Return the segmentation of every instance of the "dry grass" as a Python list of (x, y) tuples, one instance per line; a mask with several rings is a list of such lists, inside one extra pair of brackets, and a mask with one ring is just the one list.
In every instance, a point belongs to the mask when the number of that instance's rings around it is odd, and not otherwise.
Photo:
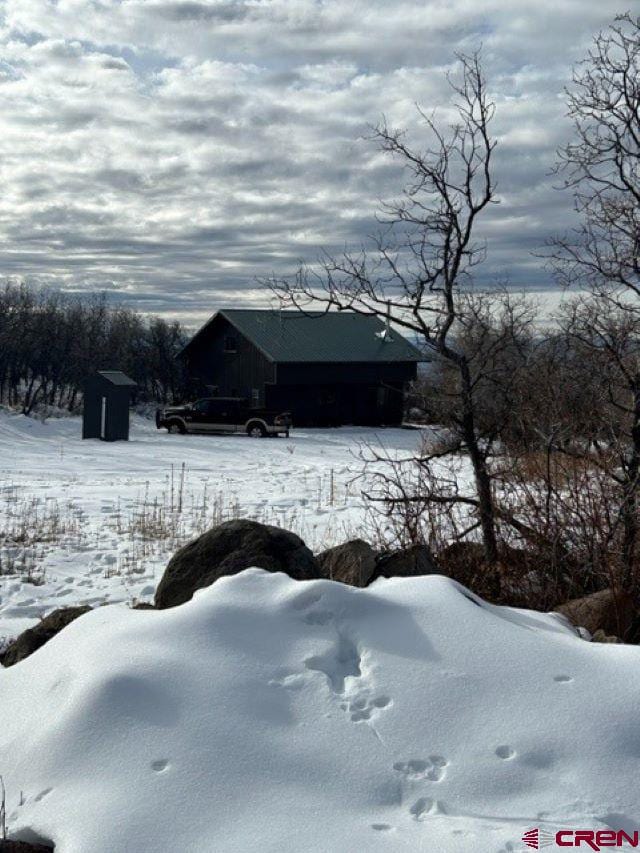
[[(105, 571), (107, 576), (142, 574), (149, 559), (174, 552), (185, 544), (213, 527), (230, 520), (243, 518), (284, 528), (298, 535), (314, 550), (323, 550), (350, 537), (354, 532), (347, 526), (334, 519), (323, 525), (323, 536), (318, 538), (317, 524), (310, 522), (304, 506), (280, 506), (267, 500), (254, 507), (243, 506), (237, 495), (222, 488), (212, 491), (206, 482), (197, 487), (191, 485), (186, 471), (182, 469), (178, 478), (172, 478), (169, 487), (151, 496), (149, 488), (125, 511), (120, 506), (110, 521), (110, 526), (127, 544), (117, 563)], [(338, 503), (336, 480), (332, 471), (325, 476), (318, 478), (311, 507), (323, 513)], [(346, 506), (350, 495), (347, 486), (341, 491), (340, 500)]]
[[(355, 533), (338, 518), (330, 516), (316, 522), (314, 515), (323, 516), (332, 510), (348, 506), (358, 493), (352, 483), (339, 481), (333, 469), (303, 484), (303, 491), (310, 497), (287, 505), (278, 503), (282, 495), (264, 497), (248, 505), (239, 499), (232, 481), (220, 480), (212, 490), (210, 481), (194, 478), (184, 464), (178, 467), (171, 466), (161, 489), (153, 489), (147, 482), (141, 493), (131, 502), (118, 501), (113, 512), (106, 514), (102, 521), (104, 528), (115, 533), (119, 541), (117, 560), (105, 569), (105, 577), (143, 575), (148, 569), (149, 562), (159, 558), (164, 559), (192, 539), (223, 522), (239, 518), (245, 518), (284, 528), (298, 534), (314, 550), (321, 550), (349, 538)], [(55, 542), (72, 550), (101, 549), (101, 532), (87, 527), (85, 515), (72, 504), (51, 508), (55, 520), (39, 525), (39, 532), (34, 534), (40, 541)], [(30, 501), (30, 507), (38, 506), (40, 517), (45, 521), (44, 502)], [(26, 511), (28, 503), (18, 501), (20, 508), (17, 515)], [(21, 528), (22, 520), (14, 519), (13, 528)]]
[(116, 551), (116, 559), (104, 569), (104, 577), (121, 576), (126, 578), (146, 574), (151, 560), (165, 559), (183, 545), (215, 526), (232, 519), (245, 518), (287, 529), (297, 534), (314, 550), (322, 550), (356, 535), (333, 511), (350, 505), (360, 492), (352, 482), (345, 482), (331, 469), (322, 474), (303, 479), (302, 490), (309, 497), (290, 503), (281, 502), (283, 494), (258, 496), (250, 505), (241, 501), (231, 480), (217, 480), (213, 489), (210, 480), (194, 477), (184, 465), (168, 468), (164, 483), (154, 489), (148, 481), (134, 500), (120, 500), (102, 515), (89, 517), (76, 502), (24, 495), (23, 489), (12, 485), (0, 490), (0, 575), (19, 577), (26, 582), (37, 584), (45, 582), (44, 564), (47, 553), (57, 546), (71, 552), (104, 552), (104, 531), (114, 533), (118, 543), (110, 547)]
[(44, 558), (44, 549), (39, 549), (26, 547), (14, 548), (4, 546), (0, 548), (0, 576), (19, 576), (22, 582), (38, 586), (43, 585), (45, 581), (45, 575), (42, 565)]
[(42, 568), (47, 546), (56, 545), (63, 541), (71, 547), (82, 547), (86, 540), (84, 513), (75, 504), (50, 498), (21, 497), (17, 486), (8, 486), (3, 489), (0, 504), (0, 576), (18, 576), (25, 582), (40, 586), (46, 579)]

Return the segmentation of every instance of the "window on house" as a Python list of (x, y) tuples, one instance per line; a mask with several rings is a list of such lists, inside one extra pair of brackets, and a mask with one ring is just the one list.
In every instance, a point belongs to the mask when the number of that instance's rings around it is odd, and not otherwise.
[(237, 339), (232, 336), (226, 336), (224, 342), (224, 351), (228, 353), (233, 353), (237, 352)]
[(251, 401), (253, 406), (255, 407), (259, 406), (260, 402), (260, 392), (258, 388), (252, 388), (251, 395)]

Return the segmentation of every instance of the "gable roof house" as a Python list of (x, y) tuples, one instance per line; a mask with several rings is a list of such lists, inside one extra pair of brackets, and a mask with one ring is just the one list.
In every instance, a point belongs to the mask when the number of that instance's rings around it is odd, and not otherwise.
[(418, 349), (377, 317), (360, 315), (352, 312), (311, 312), (268, 310), (225, 309), (217, 312), (195, 335), (181, 353), (189, 374), (199, 388), (200, 396), (235, 396), (248, 398), (253, 405), (273, 410), (292, 412), (294, 424), (327, 426), (344, 424), (387, 425), (399, 424), (402, 420), (404, 386), (416, 376), (418, 362), (426, 360)]

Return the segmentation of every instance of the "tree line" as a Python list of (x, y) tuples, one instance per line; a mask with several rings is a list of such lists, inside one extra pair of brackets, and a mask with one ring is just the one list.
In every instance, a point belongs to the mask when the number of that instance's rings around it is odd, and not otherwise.
[(69, 296), (57, 291), (32, 288), (23, 284), (5, 283), (0, 290), (0, 403), (21, 409), (23, 413), (58, 408), (74, 412), (81, 408), (83, 383), (89, 374), (102, 369), (121, 369), (139, 385), (136, 394), (138, 402), (166, 402), (183, 395), (186, 378), (177, 355), (189, 338), (179, 322), (170, 322), (158, 317), (145, 317), (128, 308), (110, 303), (104, 294), (90, 297)]

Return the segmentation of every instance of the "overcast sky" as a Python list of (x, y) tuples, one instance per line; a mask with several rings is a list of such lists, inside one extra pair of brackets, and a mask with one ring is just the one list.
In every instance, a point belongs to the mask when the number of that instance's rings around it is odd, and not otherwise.
[(571, 221), (571, 197), (554, 189), (551, 171), (556, 147), (570, 135), (563, 92), (574, 62), (584, 56), (592, 36), (620, 10), (603, 0), (469, 0), (362, 2), (345, 0), (8, 0), (0, 8), (0, 250), (2, 275), (58, 285), (71, 290), (107, 290), (142, 309), (194, 320), (222, 305), (256, 305), (269, 300), (255, 285), (255, 276), (293, 271), (300, 259), (314, 260), (321, 250), (361, 244), (375, 228), (373, 216), (379, 197), (392, 196), (401, 176), (363, 137), (384, 113), (391, 124), (409, 127), (419, 140), (414, 103), (446, 110), (449, 95), (444, 77), (456, 50), (472, 51), (481, 44), (489, 87), (497, 109), (493, 130), (498, 140), (495, 168), (500, 204), (491, 210), (484, 227), (489, 249), (481, 281), (507, 277), (515, 288), (550, 286), (552, 278), (532, 252)]

